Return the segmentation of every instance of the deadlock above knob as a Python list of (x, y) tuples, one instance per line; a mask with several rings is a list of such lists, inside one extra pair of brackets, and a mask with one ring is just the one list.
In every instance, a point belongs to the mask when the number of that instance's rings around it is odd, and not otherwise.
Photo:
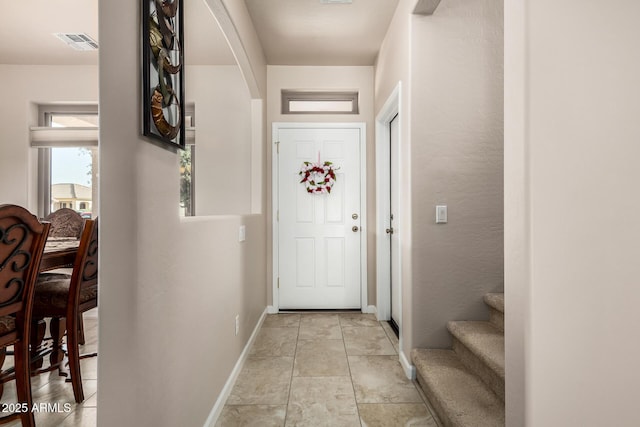
[(358, 220), (358, 215), (359, 214), (356, 213), (352, 214), (352, 219), (356, 220), (357, 218)]

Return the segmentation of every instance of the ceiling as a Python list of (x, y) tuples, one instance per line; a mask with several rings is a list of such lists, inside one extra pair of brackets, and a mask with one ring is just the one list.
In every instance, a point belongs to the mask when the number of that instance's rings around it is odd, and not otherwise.
[[(98, 51), (76, 51), (52, 35), (52, 33), (86, 33), (99, 43), (98, 34), (98, 0), (20, 0), (6, 3), (3, 12), (4, 20), (0, 28), (0, 40), (6, 41), (0, 45), (0, 64), (53, 65), (94, 65), (98, 63)], [(216, 22), (204, 1), (185, 0), (185, 17), (185, 27), (184, 42), (186, 63), (201, 65), (230, 65), (236, 63), (225, 39)]]
[(373, 65), (399, 0), (353, 0), (353, 4), (321, 4), (319, 0), (245, 0), (250, 14), (266, 55), (267, 63), (271, 65)]
[[(255, 27), (264, 49), (268, 64), (277, 65), (372, 65), (399, 0), (353, 0), (353, 4), (321, 4), (319, 0), (245, 0)], [(0, 28), (0, 39), (6, 41), (0, 45), (0, 63), (7, 64), (50, 65), (89, 65), (98, 63), (98, 51), (75, 51), (51, 34), (56, 33), (85, 33), (98, 42), (98, 0), (21, 0), (7, 3), (3, 11), (4, 20)], [(185, 0), (185, 62), (189, 64), (208, 65), (229, 65), (236, 63), (224, 37), (210, 11), (203, 0)]]
[(4, 5), (3, 22), (0, 28), (0, 39), (5, 41), (0, 45), (0, 61), (4, 64), (44, 64), (49, 65), (71, 64), (75, 65), (96, 64), (98, 59), (97, 51), (82, 52), (73, 50), (51, 34), (54, 33), (85, 33), (96, 41), (98, 36), (98, 0), (64, 0), (60, 1), (40, 0), (23, 0), (9, 2)]

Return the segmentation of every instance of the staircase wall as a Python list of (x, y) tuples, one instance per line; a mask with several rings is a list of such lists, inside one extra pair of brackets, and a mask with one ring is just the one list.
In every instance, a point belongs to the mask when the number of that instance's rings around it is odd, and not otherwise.
[[(502, 291), (503, 282), (503, 3), (491, 0), (450, 0), (441, 4), (432, 16), (413, 16), (411, 26), (411, 152), (413, 272), (412, 307), (413, 347), (447, 348), (452, 341), (446, 330), (447, 321), (455, 319), (488, 320), (488, 310), (481, 299), (485, 293)], [(438, 203), (448, 205), (448, 224), (435, 224), (435, 207)]]

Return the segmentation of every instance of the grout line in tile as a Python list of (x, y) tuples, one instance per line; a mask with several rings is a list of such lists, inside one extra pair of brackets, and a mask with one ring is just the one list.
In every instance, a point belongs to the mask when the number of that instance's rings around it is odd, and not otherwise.
[(389, 343), (396, 353), (397, 356), (399, 353), (391, 338), (389, 336), (386, 331), (384, 331), (384, 328), (382, 328)]
[(354, 400), (356, 407), (357, 414), (360, 425), (362, 427), (362, 418), (361, 418), (356, 395), (355, 391), (355, 387), (352, 374), (349, 360), (349, 356), (347, 352), (345, 339), (344, 338), (344, 332), (341, 326), (341, 331), (343, 344), (345, 352), (345, 355), (347, 359), (347, 365), (349, 373), (349, 377), (351, 382), (353, 392)]
[(399, 339), (395, 335), (394, 333), (392, 338), (389, 334), (393, 332), (390, 327), (390, 326), (386, 328), (383, 326), (381, 321), (381, 326), (392, 346), (396, 352), (396, 354), (399, 354), (399, 341), (397, 346), (394, 343), (394, 339)]
[(290, 379), (289, 390), (286, 404), (285, 405), (285, 415), (283, 423), (283, 427), (286, 425), (286, 421), (288, 416), (288, 412), (289, 404), (291, 396), (292, 388), (293, 375), (295, 368), (295, 364), (297, 355), (299, 338), (300, 328), (300, 323), (298, 329), (298, 333), (296, 336), (296, 342), (291, 370), (290, 375)]

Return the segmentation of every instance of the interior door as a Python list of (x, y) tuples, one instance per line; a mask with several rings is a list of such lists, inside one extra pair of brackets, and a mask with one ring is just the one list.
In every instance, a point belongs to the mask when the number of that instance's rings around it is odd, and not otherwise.
[(396, 213), (399, 205), (399, 199), (398, 192), (393, 189), (398, 188), (399, 168), (399, 151), (398, 147), (399, 127), (398, 114), (389, 122), (390, 148), (390, 218), (390, 222), (391, 226), (389, 235), (391, 242), (390, 241), (391, 289), (391, 319), (397, 329), (399, 328), (401, 317), (401, 296), (399, 284), (401, 280), (399, 276), (400, 272), (399, 259), (400, 250), (398, 234), (398, 217)]
[[(311, 128), (278, 128), (278, 205), (277, 209), (278, 225), (278, 239), (279, 309), (346, 309), (361, 308), (361, 221), (360, 202), (361, 192), (360, 153), (361, 135), (360, 128), (336, 128), (319, 126)], [(329, 194), (310, 194), (301, 182), (300, 170), (304, 162), (323, 162), (331, 161), (336, 175), (336, 180)]]

